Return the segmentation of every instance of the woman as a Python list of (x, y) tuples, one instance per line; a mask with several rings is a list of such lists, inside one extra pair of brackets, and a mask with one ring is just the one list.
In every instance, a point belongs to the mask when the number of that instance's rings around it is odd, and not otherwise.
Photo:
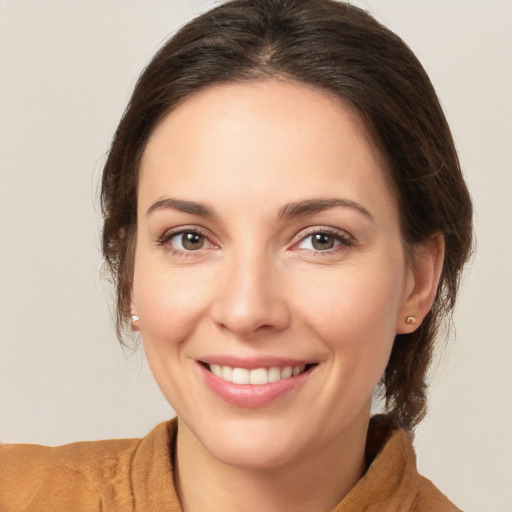
[[(448, 127), (431, 84), (418, 61), (400, 39), (357, 8), (329, 0), (240, 0), (226, 3), (190, 22), (160, 50), (141, 76), (115, 136), (103, 174), (102, 193), (104, 212), (103, 251), (117, 287), (118, 334), (122, 339), (127, 325), (140, 333), (152, 372), (178, 419), (159, 426), (144, 439), (74, 444), (54, 449), (30, 446), (3, 447), (0, 451), (0, 510), (9, 510), (316, 510), (458, 510), (427, 480), (416, 473), (410, 433), (425, 414), (426, 374), (438, 324), (454, 305), (460, 272), (471, 248), (471, 204)], [(370, 419), (371, 396), (379, 382), (386, 401), (386, 414)]]

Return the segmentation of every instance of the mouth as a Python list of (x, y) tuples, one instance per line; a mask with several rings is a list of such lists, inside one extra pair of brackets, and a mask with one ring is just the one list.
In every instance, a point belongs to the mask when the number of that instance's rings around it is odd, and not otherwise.
[(253, 409), (269, 405), (281, 399), (294, 393), (305, 386), (310, 380), (312, 374), (319, 363), (309, 363), (305, 361), (284, 359), (271, 357), (261, 357), (257, 360), (243, 359), (227, 356), (211, 356), (206, 360), (196, 360), (206, 386), (226, 403), (240, 408)]
[(292, 366), (276, 366), (255, 368), (251, 369), (240, 367), (233, 367), (225, 365), (215, 364), (211, 364), (204, 362), (199, 362), (203, 367), (218, 378), (226, 382), (234, 384), (258, 386), (277, 382), (299, 376), (309, 371), (318, 364), (304, 364)]

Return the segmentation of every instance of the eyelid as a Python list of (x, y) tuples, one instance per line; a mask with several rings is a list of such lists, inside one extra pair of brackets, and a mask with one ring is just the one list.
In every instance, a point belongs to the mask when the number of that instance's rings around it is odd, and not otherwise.
[[(347, 231), (329, 226), (316, 225), (305, 228), (295, 235), (290, 243), (289, 248), (293, 250), (297, 245), (308, 237), (315, 234), (326, 234), (335, 237), (340, 241), (340, 245), (346, 248), (354, 245), (355, 241), (354, 237)], [(162, 235), (157, 238), (156, 243), (159, 245), (165, 245), (175, 236), (186, 233), (196, 233), (204, 237), (213, 248), (219, 248), (219, 244), (214, 241), (214, 238), (209, 230), (196, 225), (182, 225), (165, 230)], [(335, 250), (339, 245), (333, 248), (322, 251), (313, 251), (318, 253), (323, 252), (327, 253)], [(191, 253), (196, 251), (182, 251)], [(307, 249), (294, 249), (297, 250), (309, 250)], [(172, 250), (179, 252), (177, 249)]]
[[(304, 229), (295, 235), (291, 243), (291, 249), (294, 249), (298, 244), (314, 234), (326, 234), (335, 237), (340, 241), (340, 245), (345, 247), (354, 245), (355, 241), (354, 237), (344, 230), (328, 226), (323, 226), (320, 225), (316, 226), (312, 226)], [(339, 246), (323, 251), (314, 251), (317, 252), (327, 252), (335, 250)], [(297, 251), (302, 249), (296, 249)]]
[(156, 241), (158, 245), (164, 245), (168, 242), (174, 237), (181, 234), (188, 233), (196, 233), (202, 236), (214, 247), (218, 247), (218, 244), (213, 241), (213, 237), (211, 233), (207, 230), (199, 226), (195, 225), (185, 225), (167, 229), (162, 235), (158, 237)]

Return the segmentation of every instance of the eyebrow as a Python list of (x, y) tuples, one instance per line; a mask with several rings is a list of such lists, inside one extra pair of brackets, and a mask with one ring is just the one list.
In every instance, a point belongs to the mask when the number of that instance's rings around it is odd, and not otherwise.
[(317, 199), (310, 199), (296, 202), (285, 205), (279, 212), (279, 217), (283, 219), (318, 213), (325, 210), (338, 207), (354, 209), (374, 222), (374, 219), (370, 212), (360, 204), (351, 200), (340, 198), (319, 198)]
[[(357, 202), (351, 200), (340, 198), (316, 198), (290, 203), (281, 208), (279, 212), (279, 218), (284, 219), (314, 214), (319, 212), (338, 207), (354, 209), (374, 222), (373, 217), (369, 211)], [(165, 198), (157, 201), (150, 206), (146, 213), (147, 216), (158, 210), (172, 209), (180, 211), (184, 213), (206, 217), (215, 218), (216, 214), (212, 208), (202, 203), (171, 198)]]
[(216, 217), (214, 210), (206, 205), (201, 203), (171, 198), (165, 198), (157, 201), (150, 206), (146, 213), (147, 216), (158, 210), (173, 209), (186, 213), (206, 217)]

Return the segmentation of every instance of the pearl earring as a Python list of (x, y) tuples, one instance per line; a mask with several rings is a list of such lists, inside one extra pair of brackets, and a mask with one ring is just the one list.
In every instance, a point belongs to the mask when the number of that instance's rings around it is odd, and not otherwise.
[(407, 317), (406, 318), (406, 323), (409, 324), (416, 324), (417, 320), (414, 316), (409, 316)]
[(132, 316), (131, 314), (131, 319), (132, 323), (134, 323), (138, 321), (139, 321), (139, 316), (135, 314), (133, 314)]

